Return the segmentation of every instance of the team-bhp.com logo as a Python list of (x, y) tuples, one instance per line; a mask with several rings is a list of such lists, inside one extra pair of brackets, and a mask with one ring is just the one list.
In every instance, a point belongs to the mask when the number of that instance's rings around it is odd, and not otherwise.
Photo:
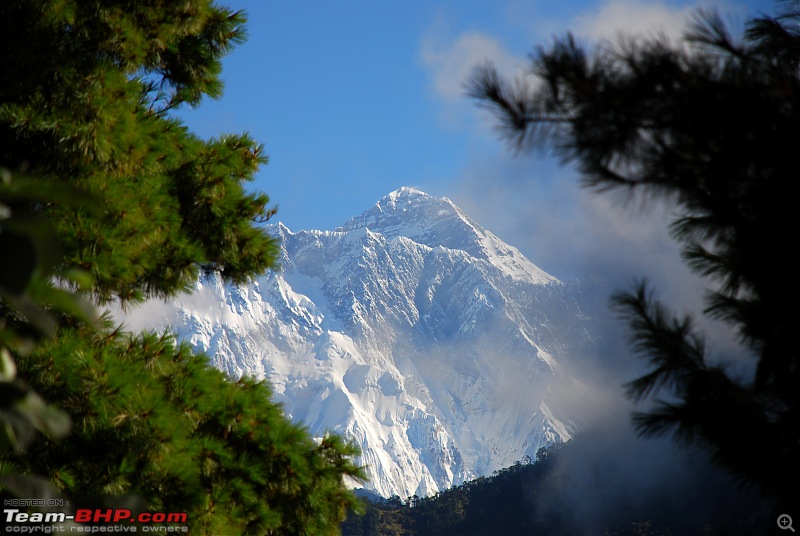
[(28, 513), (15, 508), (5, 508), (3, 515), (7, 533), (33, 534), (37, 533), (44, 534), (67, 532), (85, 533), (132, 532), (150, 532), (163, 533), (188, 532), (186, 513), (144, 512), (134, 514), (130, 509), (77, 509), (73, 515), (62, 512), (40, 512)]

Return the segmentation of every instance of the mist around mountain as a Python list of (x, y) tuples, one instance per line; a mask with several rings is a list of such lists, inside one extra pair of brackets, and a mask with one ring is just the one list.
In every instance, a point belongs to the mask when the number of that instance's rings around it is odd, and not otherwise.
[(562, 282), (533, 264), (517, 250), (477, 224), (449, 200), (404, 187), (382, 198), (375, 206), (332, 231), (292, 231), (279, 223), (272, 231), (282, 239), (282, 270), (268, 273), (245, 285), (226, 285), (216, 275), (199, 279), (192, 294), (167, 304), (151, 303), (127, 316), (126, 323), (171, 330), (210, 357), (213, 364), (234, 379), (244, 375), (267, 380), (290, 418), (307, 426), (315, 437), (337, 432), (360, 446), (370, 481), (356, 484), (385, 497), (429, 496), (469, 480), (506, 468), (547, 446), (568, 441), (586, 422), (585, 408), (592, 405), (590, 390), (575, 371), (588, 361), (597, 344), (590, 331), (590, 319), (579, 306), (580, 284)]
[(561, 282), (475, 222), (450, 201), (405, 188), (389, 194), (370, 209), (332, 231), (293, 231), (279, 224), (272, 229), (282, 239), (282, 269), (240, 286), (225, 285), (215, 276), (201, 278), (190, 295), (168, 303), (150, 302), (124, 316), (128, 327), (172, 329), (234, 379), (246, 375), (267, 380), (286, 413), (318, 437), (337, 432), (360, 446), (370, 480), (350, 483), (367, 502), (365, 517), (347, 519), (344, 534), (695, 534), (761, 534), (777, 528), (761, 500), (740, 490), (727, 476), (712, 468), (701, 449), (687, 450), (669, 439), (645, 440), (635, 437), (630, 422), (631, 404), (623, 398), (623, 383), (641, 373), (642, 365), (628, 352), (623, 327), (607, 306), (613, 286), (600, 279)]

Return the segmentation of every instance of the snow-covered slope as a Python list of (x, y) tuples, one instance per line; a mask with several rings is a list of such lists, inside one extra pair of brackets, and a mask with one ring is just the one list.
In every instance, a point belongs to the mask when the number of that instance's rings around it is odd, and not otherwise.
[(214, 365), (235, 378), (244, 375), (267, 378), (288, 414), (319, 437), (328, 432), (341, 433), (361, 446), (370, 479), (366, 487), (384, 496), (424, 496), (509, 465), (551, 443), (569, 440), (575, 428), (570, 415), (560, 415), (551, 400), (561, 372), (560, 363), (585, 339), (579, 309), (568, 296), (566, 286), (531, 263), (521, 253), (475, 223), (449, 200), (404, 188), (387, 195), (372, 208), (333, 231), (291, 231), (280, 224), (272, 229), (283, 243), (282, 271), (268, 273), (247, 285), (231, 287), (214, 275), (198, 280), (194, 293), (166, 305), (147, 304), (130, 315), (127, 322), (152, 327), (170, 326), (182, 338), (209, 355)]

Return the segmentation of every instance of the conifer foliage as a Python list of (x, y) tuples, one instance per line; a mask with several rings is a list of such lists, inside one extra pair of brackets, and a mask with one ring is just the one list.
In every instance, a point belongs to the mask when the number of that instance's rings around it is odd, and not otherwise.
[(800, 444), (800, 360), (795, 329), (799, 322), (800, 298), (795, 281), (800, 269), (794, 247), (797, 169), (796, 156), (800, 116), (800, 3), (783, 1), (781, 15), (751, 20), (743, 37), (734, 37), (714, 12), (700, 12), (680, 45), (660, 38), (629, 39), (588, 51), (570, 35), (557, 40), (550, 49), (540, 48), (533, 57), (531, 70), (539, 82), (523, 78), (514, 83), (504, 82), (489, 65), (478, 70), (469, 92), (498, 116), (500, 132), (520, 151), (547, 143), (566, 161), (577, 162), (588, 186), (601, 190), (620, 189), (674, 202), (677, 215), (670, 228), (691, 268), (709, 281), (705, 314), (733, 325), (753, 363), (753, 376), (736, 376), (727, 366), (726, 356), (713, 355), (692, 319), (676, 315), (654, 298), (647, 284), (614, 299), (631, 326), (633, 347), (651, 362), (652, 371), (628, 385), (628, 395), (637, 401), (663, 393), (652, 409), (634, 416), (639, 431), (647, 435), (673, 432), (678, 439), (706, 445), (715, 460), (737, 477), (787, 506), (798, 504)]
[(252, 223), (271, 216), (266, 195), (247, 194), (242, 186), (266, 160), (262, 147), (246, 135), (224, 135), (214, 140), (200, 140), (168, 112), (182, 104), (197, 105), (205, 94), (214, 97), (221, 95), (220, 57), (243, 38), (244, 16), (203, 1), (176, 2), (11, 0), (0, 5), (0, 53), (5, 60), (0, 87), (0, 161), (5, 168), (49, 181), (66, 181), (97, 197), (104, 209), (97, 214), (54, 203), (48, 207), (65, 250), (65, 262), (92, 272), (95, 296), (103, 300), (169, 295), (183, 289), (201, 266), (222, 270), (227, 279), (239, 280), (274, 264), (278, 250), (276, 241)]
[[(113, 300), (128, 306), (145, 297), (167, 297), (187, 289), (202, 271), (215, 270), (236, 283), (276, 266), (279, 244), (260, 225), (274, 213), (266, 195), (246, 192), (244, 185), (266, 161), (262, 147), (244, 133), (203, 140), (188, 130), (172, 112), (181, 105), (197, 106), (205, 96), (218, 97), (223, 89), (219, 76), (222, 56), (244, 38), (245, 17), (207, 0), (3, 0), (0, 9), (0, 178), (4, 179), (1, 202), (0, 345), (3, 359), (2, 420), (18, 416), (19, 397), (30, 392), (62, 410), (48, 409), (55, 433), (27, 438), (24, 451), (0, 451), (0, 475), (41, 475), (77, 506), (124, 504), (165, 512), (186, 512), (189, 526), (196, 534), (325, 534), (338, 532), (338, 524), (356, 500), (344, 487), (343, 476), (363, 478), (363, 472), (351, 462), (356, 450), (335, 436), (312, 441), (305, 429), (288, 422), (265, 384), (244, 379), (234, 383), (169, 335), (127, 334), (106, 319), (98, 325), (78, 302), (67, 298), (65, 289), (85, 295), (98, 306)], [(22, 346), (26, 325), (38, 322), (47, 327), (46, 340)], [(66, 433), (64, 414), (71, 416), (71, 431)], [(21, 178), (13, 189), (6, 177)], [(56, 280), (49, 292), (39, 289)], [(6, 269), (16, 261), (26, 265)]]
[(185, 345), (177, 345), (171, 336), (150, 334), (128, 335), (108, 326), (103, 330), (80, 328), (62, 331), (55, 340), (42, 344), (33, 356), (20, 358), (20, 364), (43, 399), (57, 402), (74, 419), (71, 434), (55, 445), (48, 441), (36, 441), (14, 465), (28, 472), (50, 475), (59, 491), (85, 505), (112, 504), (115, 496), (139, 496), (152, 511), (187, 512), (193, 530), (205, 534), (323, 534), (332, 532), (353, 498), (342, 484), (342, 476), (360, 474), (347, 458), (356, 452), (333, 435), (316, 444), (303, 429), (290, 423), (270, 399), (271, 391), (265, 384), (246, 379), (233, 383), (207, 364), (207, 357), (194, 355)]

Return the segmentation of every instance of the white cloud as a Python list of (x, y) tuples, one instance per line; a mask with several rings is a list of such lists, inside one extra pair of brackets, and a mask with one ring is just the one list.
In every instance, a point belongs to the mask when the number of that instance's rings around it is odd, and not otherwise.
[[(663, 34), (675, 42), (680, 39), (692, 17), (700, 7), (718, 7), (723, 11), (735, 13), (742, 9), (718, 0), (697, 0), (693, 3), (680, 6), (645, 0), (608, 0), (567, 20), (547, 20), (544, 10), (524, 11), (532, 20), (529, 26), (520, 21), (508, 31), (518, 31), (523, 27), (533, 34), (525, 37), (532, 43), (547, 43), (549, 35), (563, 35), (568, 30), (580, 38), (593, 41), (606, 40), (614, 41), (621, 35), (641, 35), (648, 36)], [(476, 30), (466, 31), (453, 37), (441, 21), (436, 21), (423, 37), (418, 58), (428, 73), (435, 94), (447, 102), (463, 102), (465, 98), (464, 84), (476, 66), (489, 61), (507, 78), (517, 77), (528, 64), (528, 58), (510, 52), (501, 42), (501, 38)]]
[(478, 31), (470, 31), (462, 34), (449, 43), (431, 32), (423, 39), (420, 54), (421, 61), (430, 75), (435, 93), (445, 101), (463, 101), (465, 96), (464, 83), (468, 80), (475, 66), (491, 61), (502, 73), (513, 73), (523, 65), (524, 61), (515, 57), (504, 48), (497, 39)]
[[(467, 97), (465, 86), (477, 66), (490, 62), (503, 78), (509, 80), (527, 76), (529, 84), (537, 84), (528, 70), (530, 62), (526, 54), (531, 50), (510, 50), (504, 43), (503, 37), (479, 30), (473, 29), (458, 33), (453, 31), (448, 20), (442, 17), (434, 21), (423, 36), (418, 51), (418, 61), (427, 74), (430, 90), (444, 105), (439, 111), (441, 123), (457, 131), (469, 131), (480, 144), (493, 143), (495, 135), (492, 128), (496, 123), (496, 118), (488, 113), (481, 113)], [(676, 40), (681, 35), (692, 12), (698, 6), (673, 7), (661, 2), (649, 2), (645, 0), (608, 0), (590, 11), (586, 11), (567, 20), (548, 20), (545, 10), (537, 7), (514, 13), (514, 22), (508, 26), (508, 42), (520, 42), (518, 32), (525, 32), (524, 41), (533, 44), (547, 44), (546, 34), (561, 35), (570, 30), (580, 38), (596, 42), (603, 39), (614, 40), (622, 32), (637, 34), (660, 32)], [(526, 24), (524, 17), (530, 17), (530, 24)], [(714, 0), (695, 0), (701, 2)]]
[(692, 15), (700, 5), (690, 5), (682, 7), (675, 7), (659, 2), (651, 2), (632, 0), (610, 0), (595, 11), (578, 15), (568, 26), (576, 35), (594, 40), (615, 40), (620, 34), (631, 35), (646, 35), (663, 34), (674, 40), (678, 40), (682, 35)]

